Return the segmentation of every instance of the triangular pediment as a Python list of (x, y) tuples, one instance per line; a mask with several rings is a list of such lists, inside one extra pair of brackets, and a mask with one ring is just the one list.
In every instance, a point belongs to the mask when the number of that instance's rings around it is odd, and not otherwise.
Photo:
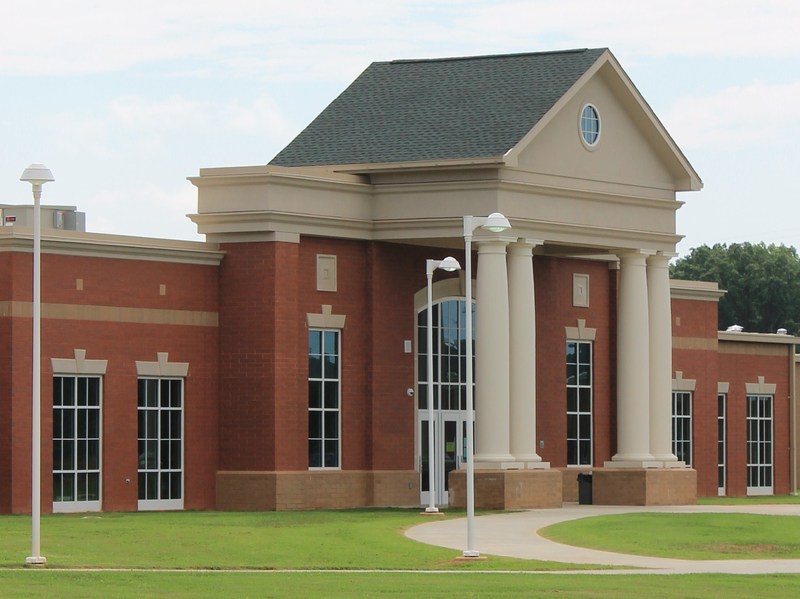
[[(608, 50), (595, 63), (504, 158), (510, 167), (545, 176), (557, 184), (559, 180), (566, 186), (599, 190), (605, 185), (622, 185), (663, 190), (670, 192), (701, 189), (703, 183), (662, 124)], [(594, 146), (589, 145), (581, 138), (580, 115), (586, 104), (594, 105), (600, 118), (600, 137)]]

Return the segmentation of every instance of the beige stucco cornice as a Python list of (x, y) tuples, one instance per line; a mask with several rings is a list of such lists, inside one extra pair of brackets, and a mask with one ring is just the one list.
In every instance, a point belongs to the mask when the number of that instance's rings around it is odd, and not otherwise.
[(717, 282), (693, 281), (673, 279), (670, 282), (670, 294), (672, 299), (678, 299), (698, 301), (707, 301), (716, 302), (728, 292), (719, 288)]
[(319, 235), (363, 239), (371, 239), (373, 226), (371, 220), (359, 220), (341, 217), (270, 211), (240, 211), (228, 213), (198, 214), (189, 215), (197, 225), (199, 232), (213, 237), (218, 240), (235, 238), (240, 234), (268, 232), (280, 232), (307, 235)]
[(800, 344), (800, 337), (789, 335), (769, 333), (734, 332), (722, 331), (718, 331), (718, 338), (720, 342), (763, 343), (788, 345), (792, 346)]
[(344, 186), (361, 186), (370, 184), (365, 177), (352, 174), (337, 172), (327, 167), (291, 167), (263, 166), (253, 166), (249, 167), (220, 167), (200, 169), (200, 175), (186, 178), (197, 187), (224, 186), (233, 184), (250, 185), (264, 184), (279, 181), (285, 185), (295, 184), (310, 187), (326, 188)]
[[(217, 245), (209, 242), (196, 242), (104, 234), (67, 231), (61, 231), (57, 234), (43, 234), (41, 240), (42, 253), (136, 260), (174, 262), (207, 265), (219, 265), (225, 252), (220, 251)], [(23, 227), (1, 227), (0, 232), (0, 252), (6, 251), (32, 252), (32, 229)]]
[[(611, 189), (599, 188), (579, 189), (558, 187), (520, 179), (517, 173), (497, 169), (492, 178), (400, 183), (373, 185), (316, 178), (308, 179), (298, 171), (290, 176), (265, 171), (263, 166), (235, 175), (228, 169), (222, 169), (219, 179), (227, 183), (219, 186), (200, 185), (199, 212), (190, 216), (201, 234), (216, 242), (263, 240), (263, 236), (270, 233), (329, 236), (343, 238), (461, 246), (463, 214), (487, 214), (499, 210), (511, 219), (520, 236), (541, 239), (548, 243), (588, 248), (650, 248), (671, 252), (681, 237), (674, 233), (675, 212), (682, 204), (669, 196), (642, 196), (640, 187), (618, 185)], [(506, 175), (518, 177), (510, 180), (500, 178)]]

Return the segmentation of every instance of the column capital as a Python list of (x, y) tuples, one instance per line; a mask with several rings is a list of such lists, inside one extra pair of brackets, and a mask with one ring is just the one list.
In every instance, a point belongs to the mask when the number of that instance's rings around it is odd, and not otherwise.
[(636, 258), (640, 258), (645, 259), (649, 257), (657, 254), (657, 250), (639, 249), (621, 249), (614, 252), (620, 260), (627, 259)]
[(668, 267), (670, 260), (676, 255), (659, 252), (659, 253), (653, 255), (649, 255), (646, 257), (647, 265), (655, 267)]
[(527, 250), (532, 251), (536, 247), (540, 246), (544, 244), (544, 240), (540, 239), (518, 238), (509, 244), (509, 250), (513, 250), (517, 252), (523, 252)]
[(494, 254), (498, 253), (505, 254), (507, 248), (511, 242), (516, 241), (512, 238), (502, 237), (496, 237), (492, 238), (483, 238), (475, 240), (473, 243), (477, 244), (478, 254)]

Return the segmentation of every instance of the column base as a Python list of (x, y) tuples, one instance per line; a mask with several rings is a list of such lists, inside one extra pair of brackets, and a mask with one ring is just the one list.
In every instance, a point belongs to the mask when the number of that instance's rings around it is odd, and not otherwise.
[(664, 460), (662, 463), (662, 468), (669, 469), (682, 469), (687, 467), (685, 462), (676, 460)]
[(647, 468), (670, 469), (679, 469), (687, 467), (684, 461), (673, 460), (662, 460), (658, 459), (638, 460), (631, 459), (625, 460), (613, 460), (604, 462), (603, 468)]
[(604, 462), (603, 468), (635, 469), (650, 468), (663, 468), (663, 462), (649, 458), (651, 459), (643, 460), (631, 459), (615, 460)]
[(535, 461), (523, 460), (519, 461), (521, 469), (530, 470), (546, 470), (550, 468), (550, 463), (539, 460)]
[[(474, 488), (475, 508), (480, 509), (517, 509), (560, 508), (562, 504), (562, 477), (560, 471), (548, 469), (531, 469), (499, 470), (476, 470), (474, 477)], [(449, 473), (449, 483), (448, 502), (450, 508), (463, 509), (466, 505), (465, 487), (466, 483), (466, 470), (454, 470)]]
[(694, 505), (697, 500), (697, 474), (695, 470), (688, 468), (635, 469), (631, 468), (606, 468), (592, 470), (592, 503), (596, 505)]
[(483, 454), (475, 456), (473, 461), (475, 470), (497, 470), (518, 469), (522, 467), (513, 456), (509, 454), (497, 454), (493, 455), (489, 454)]
[(550, 466), (549, 462), (543, 462), (541, 458), (538, 454), (535, 453), (531, 454), (515, 454), (514, 461), (519, 464), (518, 468), (523, 469), (548, 469)]

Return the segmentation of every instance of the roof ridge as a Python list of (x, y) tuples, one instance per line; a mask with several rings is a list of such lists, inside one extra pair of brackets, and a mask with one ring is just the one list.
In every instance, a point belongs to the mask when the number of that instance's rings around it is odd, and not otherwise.
[(583, 53), (594, 50), (605, 50), (608, 48), (575, 48), (573, 49), (531, 52), (523, 52), (499, 54), (492, 54), (468, 56), (429, 58), (411, 59), (397, 59), (389, 61), (384, 61), (383, 64), (398, 64), (421, 63), (446, 62), (477, 60), (520, 57), (531, 56), (539, 56), (561, 54), (570, 54)]

